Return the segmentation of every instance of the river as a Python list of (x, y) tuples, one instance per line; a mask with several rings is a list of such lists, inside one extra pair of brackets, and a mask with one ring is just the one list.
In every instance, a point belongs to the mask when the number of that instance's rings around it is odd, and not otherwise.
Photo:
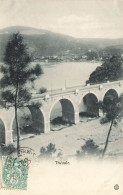
[[(66, 87), (81, 85), (84, 85), (86, 81), (87, 79), (88, 81), (89, 76), (96, 68), (96, 67), (101, 65), (101, 62), (71, 62), (53, 63), (40, 63), (39, 61), (39, 64), (41, 64), (44, 74), (39, 77), (35, 82), (35, 88), (34, 92), (38, 91), (39, 88), (44, 87), (48, 89), (49, 90), (58, 89)], [(51, 114), (51, 119), (55, 118), (62, 115), (62, 110), (60, 102), (58, 102), (54, 107)], [(36, 63), (37, 65), (37, 62), (33, 62), (32, 65), (33, 67)]]
[[(52, 63), (44, 64), (40, 63), (38, 64), (42, 64), (42, 66), (44, 73), (35, 83), (36, 88), (38, 89), (42, 87), (46, 87), (48, 90), (64, 88), (65, 87), (67, 87), (79, 85), (84, 85), (86, 80), (88, 80), (89, 76), (96, 68), (96, 67), (101, 65), (101, 62), (64, 62), (60, 63)], [(36, 61), (35, 63), (32, 64), (36, 64)]]
[[(96, 68), (96, 67), (101, 65), (101, 62), (63, 62), (61, 63), (38, 63), (42, 65), (42, 66), (44, 74), (39, 77), (35, 82), (35, 86), (36, 90), (34, 91), (38, 91), (38, 89), (42, 87), (46, 87), (48, 90), (64, 88), (65, 87), (67, 87), (79, 85), (84, 85), (86, 80), (88, 80), (89, 76)], [(51, 113), (50, 118), (51, 120), (59, 116), (62, 116), (62, 110), (60, 102), (58, 102), (54, 107)], [(20, 117), (20, 125), (21, 123), (21, 118), (24, 114), (27, 115), (31, 113), (25, 108), (25, 110), (24, 112), (20, 112), (19, 119)], [(36, 64), (36, 62), (34, 62), (33, 61), (32, 66)], [(22, 127), (24, 123), (22, 119)], [(1, 73), (0, 76), (1, 78)]]
[[(96, 67), (101, 65), (101, 62), (64, 62), (62, 63), (57, 63), (49, 64), (51, 63), (46, 64), (42, 64), (42, 66), (44, 73), (40, 78), (36, 80), (35, 85), (36, 91), (38, 91), (38, 89), (42, 87), (46, 87), (48, 91), (49, 90), (58, 89), (68, 87), (80, 85), (85, 85), (86, 80), (88, 80), (89, 76), (96, 68)], [(59, 116), (62, 116), (62, 110), (60, 102), (56, 103), (51, 113), (51, 120)], [(33, 63), (34, 66), (37, 63)], [(39, 64), (41, 64), (40, 62)]]

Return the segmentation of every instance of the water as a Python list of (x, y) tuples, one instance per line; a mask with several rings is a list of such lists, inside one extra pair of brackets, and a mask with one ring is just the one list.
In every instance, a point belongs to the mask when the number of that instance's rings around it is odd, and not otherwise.
[[(35, 82), (35, 86), (36, 90), (35, 89), (34, 92), (39, 90), (38, 89), (42, 87), (46, 87), (49, 90), (58, 89), (66, 87), (74, 86), (79, 85), (84, 85), (86, 81), (87, 79), (88, 81), (89, 76), (96, 68), (96, 67), (101, 65), (101, 62), (71, 62), (53, 63), (42, 63), (39, 62), (40, 65), (41, 63), (44, 72), (44, 74), (39, 77)], [(51, 119), (55, 118), (55, 117), (63, 115), (62, 114), (62, 110), (60, 102), (58, 102), (54, 107), (51, 114)], [(34, 63), (33, 61), (32, 66), (38, 63), (35, 62)]]
[[(38, 91), (38, 89), (42, 87), (46, 87), (48, 90), (64, 88), (65, 87), (67, 87), (79, 85), (84, 85), (86, 80), (88, 80), (89, 76), (96, 68), (96, 67), (101, 65), (101, 62), (96, 63), (94, 62), (64, 62), (62, 63), (54, 63), (50, 64), (50, 63), (46, 64), (38, 63), (43, 65), (42, 66), (44, 73), (35, 83), (36, 90)], [(62, 116), (62, 111), (61, 104), (58, 102), (54, 107), (51, 114), (50, 118), (51, 120), (59, 116)], [(24, 110), (25, 114), (29, 114), (28, 111)], [(21, 119), (21, 114), (24, 115), (22, 114), (24, 113), (20, 113), (20, 117)], [(34, 63), (32, 63), (32, 65), (36, 64), (36, 62)], [(0, 76), (1, 78), (1, 73)]]
[[(96, 68), (96, 67), (101, 65), (101, 62), (63, 62), (64, 63), (42, 64), (42, 66), (44, 73), (35, 83), (36, 88), (38, 89), (42, 87), (46, 87), (48, 90), (64, 88), (65, 87), (67, 87), (79, 85), (84, 85), (86, 80), (88, 80), (89, 76)], [(35, 64), (37, 63), (32, 63)]]
[[(90, 79), (89, 78), (89, 76), (96, 68), (96, 67), (101, 65), (101, 62), (96, 63), (94, 62), (62, 62), (64, 63), (45, 64), (42, 65), (42, 66), (44, 73), (35, 83), (36, 88), (37, 90), (42, 87), (46, 87), (49, 90), (58, 89), (72, 86), (81, 85), (85, 85), (86, 80)], [(51, 120), (57, 117), (61, 117), (62, 115), (62, 108), (60, 102), (59, 102), (55, 104), (53, 109), (52, 110), (50, 117)], [(35, 64), (34, 62), (33, 65)]]
[[(86, 81), (87, 79), (88, 81), (89, 76), (96, 68), (96, 67), (101, 65), (101, 62), (71, 62), (53, 63), (43, 63), (39, 62), (39, 63), (42, 66), (44, 74), (39, 77), (35, 82), (35, 87), (38, 92), (38, 89), (42, 87), (46, 87), (48, 90), (57, 89), (79, 85), (84, 85)], [(38, 62), (33, 62), (32, 65), (33, 65), (37, 64)], [(0, 72), (0, 77), (1, 79), (2, 75)]]

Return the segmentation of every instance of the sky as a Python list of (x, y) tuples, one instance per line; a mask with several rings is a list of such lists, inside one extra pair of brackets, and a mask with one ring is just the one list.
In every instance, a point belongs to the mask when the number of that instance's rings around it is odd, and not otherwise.
[(79, 38), (123, 38), (123, 0), (0, 0), (0, 29), (11, 26), (26, 26), (44, 29), (68, 35)]

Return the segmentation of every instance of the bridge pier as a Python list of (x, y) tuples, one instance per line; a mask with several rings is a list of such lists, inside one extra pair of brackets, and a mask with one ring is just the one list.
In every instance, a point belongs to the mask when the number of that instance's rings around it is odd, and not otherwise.
[(50, 131), (50, 121), (45, 121), (44, 126), (44, 133), (49, 133)]
[(13, 130), (7, 130), (6, 128), (5, 135), (5, 144), (6, 146), (13, 143)]
[(103, 111), (102, 109), (99, 109), (99, 117), (103, 117), (104, 116)]
[(4, 127), (2, 133), (0, 130), (1, 135), (0, 135), (1, 137), (4, 133), (5, 135), (5, 140), (2, 140), (2, 143), (5, 143), (6, 146), (12, 143), (13, 143), (13, 134), (12, 125), (14, 114), (14, 109), (12, 108), (7, 109), (3, 108), (1, 113), (0, 114), (0, 119), (2, 120)]
[(75, 124), (78, 124), (79, 122), (79, 112), (76, 112), (74, 113), (75, 117)]

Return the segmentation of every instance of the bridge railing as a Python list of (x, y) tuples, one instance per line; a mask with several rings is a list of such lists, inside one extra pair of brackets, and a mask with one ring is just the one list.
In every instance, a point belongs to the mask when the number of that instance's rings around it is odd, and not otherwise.
[(32, 98), (32, 100), (36, 100), (41, 99), (43, 100), (54, 97), (59, 96), (59, 94), (62, 95), (73, 94), (77, 93), (76, 94), (82, 91), (83, 91), (83, 92), (88, 90), (100, 88), (105, 86), (106, 87), (111, 86), (109, 85), (113, 85), (113, 87), (118, 85), (122, 85), (123, 81), (123, 80), (118, 81), (110, 82), (100, 84), (90, 85), (80, 85), (71, 87), (65, 88), (49, 91), (47, 93), (41, 94), (35, 94)]
[[(112, 85), (113, 87), (119, 85), (123, 85), (123, 80), (119, 80), (119, 81), (110, 82), (97, 84), (93, 85), (81, 85), (70, 87), (63, 89), (64, 88), (50, 91), (45, 92), (47, 93), (39, 94), (32, 94), (32, 98), (31, 101), (44, 100), (46, 100), (50, 98), (50, 99), (56, 97), (58, 97), (60, 95), (64, 96), (65, 95), (74, 94), (78, 94), (78, 93), (83, 91), (83, 92), (88, 90), (95, 89), (99, 88), (100, 89), (104, 87), (108, 87), (108, 86)], [(5, 105), (10, 107), (13, 106), (4, 101), (0, 101), (2, 102), (0, 104), (1, 104), (0, 109), (4, 108), (3, 107), (2, 104), (6, 104)]]

